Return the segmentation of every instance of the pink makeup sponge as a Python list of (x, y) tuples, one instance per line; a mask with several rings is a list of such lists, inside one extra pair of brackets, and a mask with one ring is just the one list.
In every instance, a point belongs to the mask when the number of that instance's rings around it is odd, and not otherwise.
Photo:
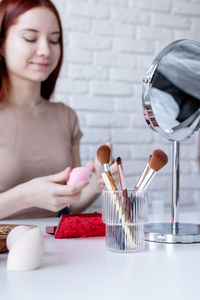
[(72, 170), (70, 174), (69, 178), (67, 182), (67, 185), (71, 185), (79, 183), (79, 182), (88, 180), (90, 173), (90, 169), (85, 167), (79, 167), (72, 169)]

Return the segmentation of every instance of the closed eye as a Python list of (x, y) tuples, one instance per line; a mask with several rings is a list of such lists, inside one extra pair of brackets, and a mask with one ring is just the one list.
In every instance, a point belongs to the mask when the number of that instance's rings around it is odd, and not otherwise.
[(25, 38), (24, 36), (24, 40), (28, 42), (33, 43), (37, 40), (35, 39)]
[(57, 41), (50, 40), (49, 42), (52, 44), (59, 44), (60, 42), (60, 40), (55, 40)]
[[(24, 37), (24, 40), (27, 42), (32, 43), (36, 42), (37, 39), (33, 38), (35, 39), (27, 38)], [(49, 44), (50, 43), (55, 45), (60, 43), (60, 40), (54, 40), (56, 41), (52, 40), (49, 40)]]

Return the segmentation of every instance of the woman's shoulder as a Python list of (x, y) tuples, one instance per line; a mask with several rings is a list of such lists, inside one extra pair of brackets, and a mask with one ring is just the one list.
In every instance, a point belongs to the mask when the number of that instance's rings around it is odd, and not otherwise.
[(55, 118), (55, 111), (57, 111), (57, 115), (59, 119), (62, 119), (67, 126), (73, 128), (74, 126), (78, 126), (78, 124), (79, 124), (77, 115), (74, 109), (69, 106), (63, 102), (59, 101), (61, 102), (50, 102), (47, 104), (50, 109), (51, 109), (54, 116)]
[(55, 109), (56, 109), (65, 113), (66, 114), (70, 115), (68, 116), (72, 115), (76, 115), (75, 111), (69, 106), (63, 102), (59, 101), (61, 102), (49, 102), (49, 100), (47, 104), (50, 108)]

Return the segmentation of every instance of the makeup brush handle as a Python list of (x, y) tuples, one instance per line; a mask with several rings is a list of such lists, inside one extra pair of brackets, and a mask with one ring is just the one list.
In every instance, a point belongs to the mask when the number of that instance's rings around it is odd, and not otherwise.
[(107, 173), (103, 172), (102, 175), (103, 180), (104, 180), (106, 187), (110, 192), (112, 199), (113, 203), (115, 206), (118, 213), (119, 220), (122, 222), (122, 227), (127, 237), (127, 240), (130, 246), (134, 248), (136, 245), (134, 233), (132, 230), (126, 223), (129, 223), (130, 219), (127, 216), (126, 212), (124, 212), (123, 206), (123, 202), (121, 201), (121, 197), (115, 193), (116, 189), (113, 186), (108, 175), (108, 171)]
[(122, 190), (126, 190), (127, 188), (125, 177), (122, 166), (120, 165), (118, 165), (119, 176), (121, 188)]
[(123, 208), (123, 202), (121, 199), (121, 197), (114, 192), (113, 191), (112, 198), (114, 205), (115, 203), (116, 210), (118, 213), (119, 220), (122, 222), (122, 227), (125, 233), (127, 238), (127, 242), (128, 242), (130, 247), (134, 248), (137, 246), (136, 243), (135, 239), (134, 228), (126, 224), (131, 222)]
[(149, 185), (156, 173), (156, 171), (151, 168), (147, 167), (149, 168), (146, 168), (138, 182), (135, 187), (134, 190), (141, 191), (146, 190)]
[(148, 162), (145, 167), (144, 170), (143, 170), (141, 175), (137, 183), (134, 188), (135, 191), (138, 190), (139, 187), (144, 179), (144, 177), (147, 175), (145, 175), (147, 172), (149, 168), (149, 162)]
[(106, 186), (107, 189), (109, 190), (113, 190), (113, 191), (117, 190), (117, 188), (112, 178), (109, 173), (110, 172), (103, 172), (102, 175), (102, 177)]

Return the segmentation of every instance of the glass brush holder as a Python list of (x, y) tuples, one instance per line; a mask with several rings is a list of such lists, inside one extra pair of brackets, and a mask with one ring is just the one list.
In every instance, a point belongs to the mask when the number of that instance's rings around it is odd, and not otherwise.
[(103, 221), (106, 225), (106, 249), (111, 251), (118, 252), (131, 252), (140, 251), (144, 250), (145, 246), (144, 237), (144, 224), (147, 222), (148, 210), (147, 193), (130, 190), (125, 191), (119, 190), (114, 191), (110, 190), (104, 190), (102, 194), (102, 217)]

